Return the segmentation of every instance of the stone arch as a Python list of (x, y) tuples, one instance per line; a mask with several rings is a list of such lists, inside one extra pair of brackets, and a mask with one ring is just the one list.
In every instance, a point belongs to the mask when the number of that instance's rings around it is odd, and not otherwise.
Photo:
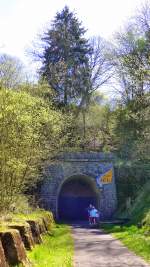
[[(95, 193), (97, 189), (98, 200), (98, 205), (102, 220), (111, 218), (115, 211), (117, 206), (117, 199), (115, 179), (113, 164), (113, 159), (112, 155), (96, 152), (73, 152), (71, 153), (63, 153), (57, 156), (55, 160), (46, 165), (43, 174), (44, 178), (39, 188), (39, 202), (40, 206), (44, 208), (53, 212), (55, 218), (58, 218), (58, 200), (61, 189), (64, 183), (69, 179), (74, 176), (79, 176), (83, 178), (87, 181), (91, 181), (90, 184)], [(96, 185), (96, 177), (100, 176), (107, 172), (111, 168), (113, 172), (112, 183), (104, 184), (101, 193), (99, 191), (100, 191)]]
[(75, 174), (65, 178), (59, 186), (57, 192), (56, 211), (58, 220), (59, 219), (70, 219), (77, 220), (82, 219), (87, 219), (87, 213), (86, 208), (87, 208), (89, 204), (93, 204), (95, 206), (99, 209), (99, 195), (100, 193), (98, 189), (94, 178), (86, 174), (78, 173), (80, 174)]

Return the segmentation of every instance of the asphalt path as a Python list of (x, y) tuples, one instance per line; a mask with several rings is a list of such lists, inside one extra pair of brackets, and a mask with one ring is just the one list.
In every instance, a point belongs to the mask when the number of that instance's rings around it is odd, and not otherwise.
[(96, 229), (92, 229), (86, 224), (76, 223), (78, 224), (72, 224), (72, 233), (74, 240), (75, 251), (74, 258), (74, 267), (150, 267), (150, 264), (146, 263), (143, 259), (137, 256), (132, 252), (127, 249), (120, 241), (116, 239), (111, 235), (106, 233), (102, 230)]

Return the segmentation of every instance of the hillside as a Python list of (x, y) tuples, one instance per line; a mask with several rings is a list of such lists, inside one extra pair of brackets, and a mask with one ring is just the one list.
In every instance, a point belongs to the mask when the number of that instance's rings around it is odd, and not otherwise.
[(129, 208), (128, 212), (126, 211), (119, 214), (120, 215), (123, 217), (128, 216), (132, 219), (131, 220), (132, 224), (147, 220), (149, 220), (149, 224), (150, 222), (150, 187), (150, 182), (149, 180), (138, 193), (137, 196), (133, 202), (130, 209)]
[(121, 242), (137, 255), (141, 256), (144, 259), (148, 262), (150, 262), (150, 208), (150, 182), (149, 180), (138, 193), (128, 212), (119, 212), (118, 211), (117, 216), (122, 217), (130, 216), (131, 220), (129, 224), (123, 227), (118, 226), (114, 225), (110, 225), (104, 226), (105, 231), (114, 235), (116, 238), (121, 240)]
[(145, 184), (145, 185), (139, 193), (139, 194), (135, 200), (132, 207), (130, 211), (131, 217), (133, 222), (139, 222), (143, 220), (148, 217), (148, 213), (150, 213), (150, 182), (149, 182)]

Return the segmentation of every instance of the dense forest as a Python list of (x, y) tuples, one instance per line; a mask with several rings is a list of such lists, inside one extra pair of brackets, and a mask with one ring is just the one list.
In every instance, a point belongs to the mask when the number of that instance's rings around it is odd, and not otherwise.
[[(52, 157), (61, 151), (89, 151), (112, 152), (116, 155), (115, 166), (117, 178), (119, 207), (129, 196), (134, 201), (138, 191), (150, 178), (150, 89), (150, 7), (146, 5), (136, 13), (134, 18), (128, 21), (122, 30), (114, 35), (114, 40), (110, 42), (100, 37), (86, 38), (86, 31), (77, 17), (66, 7), (61, 11), (57, 13), (50, 27), (43, 34), (37, 45), (32, 51), (33, 60), (39, 61), (41, 66), (38, 70), (38, 81), (32, 82), (27, 78), (20, 60), (5, 54), (0, 54), (0, 134), (1, 138), (0, 147), (0, 211), (19, 209), (20, 198), (25, 200), (22, 196), (30, 187), (34, 187), (37, 181), (42, 178), (42, 169)], [(104, 86), (108, 88), (109, 96), (103, 93)]]

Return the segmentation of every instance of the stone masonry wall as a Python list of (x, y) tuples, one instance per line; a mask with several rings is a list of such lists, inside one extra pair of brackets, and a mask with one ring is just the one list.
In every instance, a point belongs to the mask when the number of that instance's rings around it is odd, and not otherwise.
[(58, 199), (62, 184), (69, 178), (76, 175), (77, 176), (84, 175), (90, 179), (88, 180), (92, 180), (98, 193), (99, 210), (100, 210), (103, 220), (111, 217), (116, 209), (117, 203), (116, 191), (115, 178), (113, 174), (113, 182), (109, 184), (103, 185), (103, 190), (101, 193), (96, 184), (96, 180), (95, 178), (99, 175), (104, 173), (114, 166), (112, 162), (113, 157), (111, 154), (95, 153), (94, 152), (88, 153), (80, 152), (76, 153), (70, 153), (60, 154), (57, 158), (54, 163), (52, 163), (45, 169), (44, 176), (44, 180), (41, 187), (40, 193), (41, 205), (45, 208), (52, 211), (54, 214), (54, 216), (58, 218)]

